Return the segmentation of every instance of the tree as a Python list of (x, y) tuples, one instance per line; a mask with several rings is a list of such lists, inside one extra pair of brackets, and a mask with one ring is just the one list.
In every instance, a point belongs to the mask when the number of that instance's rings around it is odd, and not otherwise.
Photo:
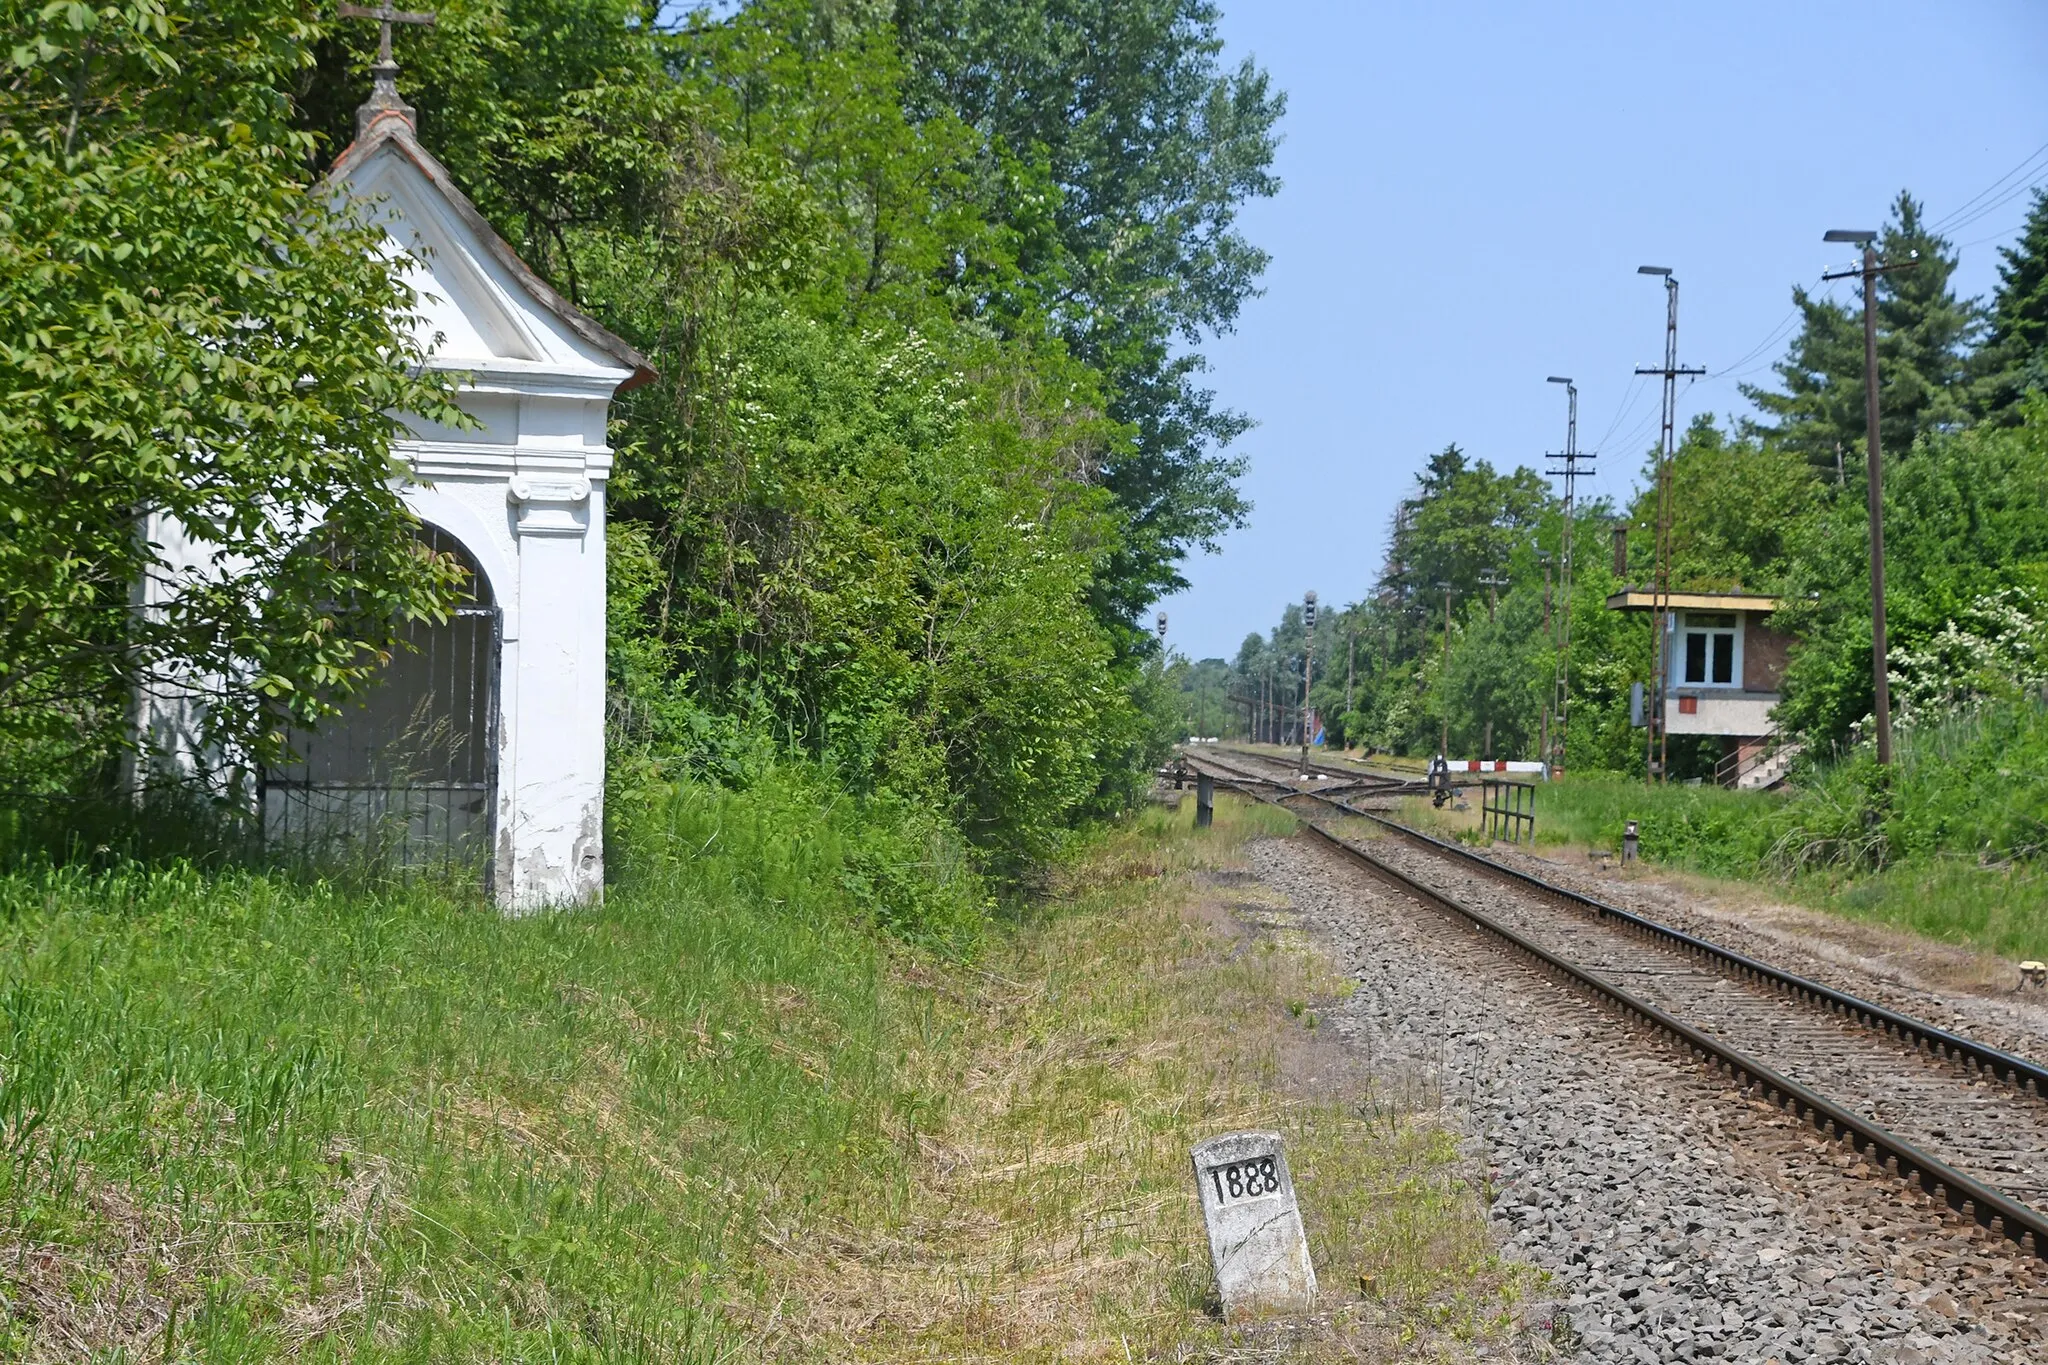
[(2004, 426), (2018, 423), (2027, 394), (2048, 389), (2048, 187), (2035, 190), (2033, 205), (2017, 242), (2000, 250), (1999, 283), (1991, 306), (1988, 334), (1982, 356), (1986, 377), (1980, 409), (1988, 419)]
[[(663, 111), (661, 119), (604, 121), (602, 159), (649, 169), (647, 202), (590, 197), (590, 218), (560, 233), (588, 301), (663, 372), (626, 403), (611, 506), (637, 545), (633, 600), (615, 603), (616, 684), (649, 721), (637, 737), (652, 753), (692, 761), (706, 712), (825, 758), (853, 792), (938, 812), (999, 870), (1016, 871), (1075, 819), (1124, 803), (1167, 739), (1163, 682), (1126, 653), (1090, 607), (1106, 564), (1124, 542), (1124, 518), (1093, 474), (1129, 437), (1104, 411), (1097, 374), (1068, 354), (1030, 303), (1046, 283), (1023, 264), (1024, 245), (994, 220), (974, 170), (975, 135), (951, 115), (909, 116), (893, 30), (805, 2), (768, 0), (649, 39), (668, 51), (681, 93), (603, 94), (598, 103)], [(991, 300), (1003, 300), (1005, 326), (990, 326)]]
[[(1770, 591), (1788, 571), (1794, 527), (1815, 508), (1820, 491), (1819, 474), (1793, 450), (1748, 436), (1726, 434), (1709, 414), (1695, 417), (1674, 452), (1670, 466), (1672, 525), (1672, 586), (1681, 591)], [(1653, 451), (1643, 469), (1641, 489), (1630, 512), (1637, 544), (1647, 554), (1653, 551), (1658, 512), (1657, 457)]]
[(1803, 320), (1786, 357), (1774, 366), (1784, 391), (1778, 393), (1759, 385), (1743, 384), (1740, 391), (1763, 412), (1776, 419), (1775, 425), (1753, 424), (1752, 429), (1780, 448), (1792, 451), (1838, 485), (1845, 482), (1865, 430), (1861, 321), (1847, 307), (1795, 285), (1792, 298)]
[[(1957, 429), (1966, 421), (1971, 394), (1970, 350), (1982, 328), (1981, 310), (1974, 300), (1957, 300), (1950, 283), (1958, 261), (1947, 241), (1925, 228), (1919, 203), (1902, 190), (1878, 242), (1881, 259), (1894, 268), (1878, 278), (1877, 291), (1882, 444), (1887, 449), (1907, 453), (1922, 434)], [(1783, 392), (1746, 384), (1741, 391), (1777, 423), (1760, 429), (1773, 441), (1798, 452), (1817, 470), (1846, 482), (1865, 435), (1861, 304), (1841, 305), (1794, 288), (1794, 300), (1805, 320), (1786, 357), (1775, 366)]]
[(1924, 227), (1922, 206), (1902, 190), (1879, 242), (1880, 257), (1887, 263), (1914, 263), (1912, 267), (1888, 272), (1878, 298), (1882, 439), (1904, 455), (1922, 434), (1957, 430), (1967, 423), (1971, 351), (1983, 330), (1983, 309), (1975, 299), (1959, 300), (1951, 284), (1958, 260), (1950, 243)]
[(1241, 415), (1220, 409), (1199, 379), (1206, 365), (1192, 347), (1233, 325), (1267, 260), (1234, 226), (1241, 204), (1278, 191), (1271, 167), (1284, 98), (1249, 59), (1230, 72), (1219, 68), (1218, 7), (1209, 0), (1025, 0), (897, 0), (894, 19), (913, 72), (913, 107), (958, 116), (985, 138), (984, 174), (994, 181), (1015, 161), (1044, 166), (1054, 191), (1050, 240), (1038, 231), (1043, 204), (1027, 196), (1004, 196), (1001, 220), (1051, 257), (1042, 267), (1058, 281), (1047, 297), (1055, 328), (1069, 349), (1104, 374), (1111, 416), (1135, 429), (1135, 444), (1106, 463), (1099, 474), (1128, 516), (1127, 538), (1099, 589), (1104, 620), (1128, 622), (1156, 595), (1186, 586), (1176, 565), (1187, 553), (1240, 522), (1248, 509), (1234, 486), (1241, 465), (1222, 451), (1250, 425)]
[(1516, 547), (1530, 541), (1552, 497), (1541, 477), (1526, 467), (1501, 475), (1486, 460), (1472, 462), (1454, 443), (1432, 457), (1417, 479), (1417, 493), (1398, 515), (1380, 588), (1407, 606), (1409, 633), (1428, 631), (1427, 622), (1443, 607), (1443, 583), (1450, 583), (1455, 605), (1468, 605), (1484, 593), (1479, 579), (1507, 567)]
[[(1887, 626), (1895, 658), (1923, 651), (1956, 622), (1966, 622), (1982, 601), (2015, 590), (2036, 595), (2048, 586), (2048, 399), (2036, 397), (2023, 410), (2021, 424), (2007, 429), (1984, 424), (1959, 433), (1936, 435), (1911, 457), (1886, 455)], [(1803, 640), (1787, 670), (1780, 722), (1816, 742), (1840, 742), (1872, 711), (1871, 624), (1867, 570), (1867, 521), (1860, 499), (1839, 499), (1794, 527), (1793, 571), (1777, 620)]]
[[(392, 483), (393, 410), (462, 423), (407, 334), (411, 297), (378, 250), (382, 234), (360, 227), (307, 184), (304, 139), (291, 134), (277, 87), (295, 72), (311, 33), (297, 8), (250, 0), (225, 6), (9, 9), (14, 72), (0, 103), (0, 309), (10, 320), (0, 344), (0, 616), (0, 757), (51, 771), (50, 744), (89, 758), (130, 743), (126, 699), (139, 684), (212, 685), (205, 736), (234, 754), (274, 754), (283, 722), (325, 715), (382, 663), (403, 620), (445, 610), (459, 570), (423, 554)], [(138, 533), (148, 512), (174, 517), (202, 567)], [(137, 605), (146, 579), (156, 605)]]

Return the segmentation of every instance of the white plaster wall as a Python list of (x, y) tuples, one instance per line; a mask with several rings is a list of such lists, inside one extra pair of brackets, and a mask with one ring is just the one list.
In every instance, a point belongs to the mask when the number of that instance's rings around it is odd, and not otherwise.
[(1772, 733), (1774, 726), (1769, 714), (1780, 698), (1775, 694), (1741, 694), (1718, 696), (1703, 692), (1699, 696), (1697, 713), (1684, 715), (1678, 707), (1679, 693), (1673, 693), (1667, 700), (1665, 713), (1671, 734), (1694, 734), (1724, 736), (1760, 736)]
[(604, 425), (610, 389), (622, 375), (544, 377), (484, 372), (457, 400), (483, 424), (482, 431), (455, 431), (415, 423), (419, 438), (401, 445), (420, 481), (403, 494), (420, 515), (461, 541), (478, 558), (502, 613), (493, 881), (502, 904), (517, 909), (585, 901), (601, 896), (604, 763), (605, 560), (604, 487), (611, 466)]
[[(605, 484), (612, 466), (606, 431), (610, 399), (637, 371), (577, 333), (550, 303), (521, 282), (432, 182), (414, 152), (390, 142), (354, 162), (343, 186), (387, 232), (391, 249), (420, 297), (419, 339), (436, 369), (462, 376), (457, 401), (478, 423), (468, 430), (407, 417), (411, 437), (396, 446), (412, 468), (399, 492), (421, 517), (461, 542), (480, 566), (501, 614), (492, 884), (502, 906), (518, 910), (587, 901), (602, 895), (605, 665)], [(175, 685), (138, 696), (136, 725), (187, 771), (204, 769), (208, 758), (196, 743), (197, 696)], [(174, 522), (156, 517), (148, 529), (182, 570), (199, 557)], [(155, 605), (175, 586), (154, 581), (137, 586), (139, 605)]]
[(420, 515), (461, 541), (485, 571), (502, 614), (493, 882), (501, 903), (515, 909), (584, 901), (601, 896), (604, 760), (605, 570), (604, 495), (612, 458), (606, 440), (609, 401), (634, 371), (577, 333), (516, 277), (428, 179), (416, 157), (392, 143), (350, 170), (347, 189), (377, 216), (421, 301), (420, 340), (432, 351), (432, 366), (465, 377), (458, 403), (480, 423), (473, 431), (413, 420), (414, 439), (401, 445), (417, 480), (404, 494)]

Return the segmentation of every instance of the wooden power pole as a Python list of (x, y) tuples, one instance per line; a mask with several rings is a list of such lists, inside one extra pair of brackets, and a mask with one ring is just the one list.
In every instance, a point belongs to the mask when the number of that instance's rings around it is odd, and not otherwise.
[(1893, 759), (1888, 680), (1888, 652), (1884, 578), (1883, 505), (1880, 436), (1880, 394), (1876, 339), (1875, 283), (1878, 276), (1893, 270), (1912, 268), (1917, 260), (1881, 266), (1874, 245), (1877, 233), (1865, 230), (1831, 230), (1824, 235), (1824, 241), (1862, 244), (1861, 269), (1825, 274), (1823, 280), (1860, 276), (1862, 280), (1866, 402), (1867, 508), (1873, 635), (1872, 657), (1875, 741), (1879, 765), (1888, 767)]

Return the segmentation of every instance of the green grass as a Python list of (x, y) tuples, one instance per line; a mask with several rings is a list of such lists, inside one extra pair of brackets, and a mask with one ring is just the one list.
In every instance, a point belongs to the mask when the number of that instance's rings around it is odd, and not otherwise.
[(1626, 821), (1637, 819), (1644, 858), (1717, 875), (1754, 874), (1770, 846), (1772, 821), (1785, 799), (1777, 794), (1734, 791), (1712, 786), (1649, 786), (1638, 779), (1578, 773), (1539, 788), (1537, 840), (1541, 844), (1587, 845), (1619, 854)]
[[(1286, 812), (1223, 796), (1212, 831), (1194, 831), (1191, 800), (1172, 813), (1154, 809), (1099, 837), (1063, 871), (1030, 928), (995, 945), (973, 994), (932, 996), (902, 1072), (936, 1097), (918, 1126), (928, 1156), (903, 1205), (793, 1253), (791, 1314), (808, 1323), (816, 1359), (1100, 1361), (1226, 1359), (1315, 1361), (1465, 1358), (1473, 1342), (1499, 1342), (1535, 1278), (1500, 1262), (1489, 1237), (1479, 1180), (1437, 1118), (1434, 1095), (1381, 1096), (1369, 1083), (1299, 1085), (1304, 1069), (1335, 1079), (1319, 1020), (1350, 984), (1291, 927), (1284, 899), (1242, 876), (1244, 839), (1293, 830)], [(1199, 1139), (1249, 1127), (1284, 1133), (1330, 1318), (1277, 1341), (1215, 1322), (1205, 1239), (1189, 1182), (1188, 1149)], [(1224, 919), (1264, 923), (1258, 935), (1217, 931)]]
[(878, 1115), (890, 1105), (879, 949), (843, 889), (844, 832), (817, 818), (808, 791), (766, 788), (739, 796), (686, 788), (663, 813), (679, 857), (646, 860), (600, 909), (513, 919), (422, 885), (368, 891), (247, 872), (200, 873), (187, 866), (25, 870), (0, 879), (0, 1273), (9, 1305), (0, 1356), (49, 1352), (64, 1340), (161, 1359), (378, 1358), (603, 1360), (720, 1358), (734, 1344), (717, 1311), (734, 1275), (734, 1230), (897, 1181)]
[[(1191, 807), (1144, 814), (1087, 838), (1021, 919), (989, 921), (977, 883), (915, 817), (837, 798), (816, 775), (781, 770), (741, 794), (696, 786), (619, 803), (621, 880), (600, 908), (513, 918), (448, 889), (170, 863), (15, 867), (0, 891), (0, 1358), (130, 1361), (833, 1361), (976, 1353), (1020, 1360), (1104, 1359), (1236, 1348), (1208, 1310), (1206, 1260), (1185, 1166), (1190, 1142), (1231, 1127), (1272, 1126), (1289, 1133), (1316, 1249), (1341, 1318), (1358, 1310), (1346, 1286), (1371, 1275), (1374, 1332), (1419, 1351), (1501, 1335), (1523, 1282), (1492, 1255), (1479, 1190), (1430, 1115), (1365, 1096), (1295, 1094), (1282, 1063), (1342, 983), (1300, 942), (1223, 936), (1188, 907), (1261, 894), (1230, 879), (1243, 840), (1292, 827), (1285, 812), (1222, 801), (1214, 831), (1194, 832)], [(1309, 1336), (1287, 1358), (1338, 1358), (1336, 1338)]]
[(2048, 958), (2048, 871), (2040, 858), (2048, 836), (2048, 707), (2029, 699), (1901, 735), (1892, 773), (1883, 775), (1866, 752), (1809, 767), (1788, 793), (1746, 793), (1705, 786), (1650, 787), (1638, 780), (1578, 773), (1539, 791), (1538, 843), (1620, 851), (1625, 821), (1636, 819), (1645, 861), (1705, 875), (1763, 883), (1792, 900), (1839, 914), (2014, 958)]

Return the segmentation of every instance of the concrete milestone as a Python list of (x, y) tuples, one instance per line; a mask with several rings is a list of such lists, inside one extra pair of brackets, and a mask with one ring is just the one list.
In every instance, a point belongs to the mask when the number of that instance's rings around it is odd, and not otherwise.
[(1313, 1309), (1317, 1283), (1280, 1134), (1267, 1132), (1243, 1132), (1210, 1138), (1192, 1148), (1192, 1164), (1205, 1218), (1219, 1296), (1228, 1321), (1266, 1313), (1308, 1312)]

